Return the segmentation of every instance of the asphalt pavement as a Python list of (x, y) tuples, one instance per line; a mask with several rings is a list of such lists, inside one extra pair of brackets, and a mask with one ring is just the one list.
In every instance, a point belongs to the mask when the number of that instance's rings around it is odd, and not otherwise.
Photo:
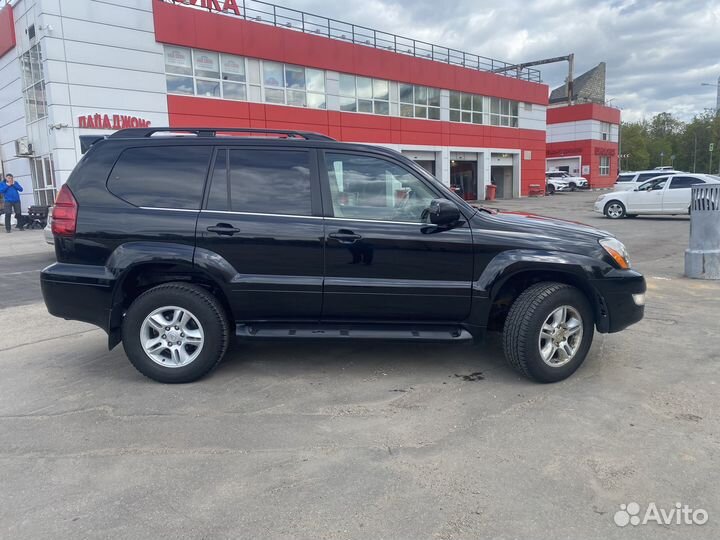
[[(624, 332), (597, 336), (586, 362), (572, 378), (550, 386), (528, 382), (506, 367), (497, 337), (484, 347), (377, 343), (256, 343), (236, 346), (213, 374), (197, 383), (179, 386), (160, 385), (138, 375), (119, 348), (107, 352), (106, 335), (91, 326), (49, 317), (26, 273), (17, 304), (0, 301), (0, 538), (25, 539), (51, 538), (446, 539), (707, 539), (720, 537), (720, 421), (718, 416), (720, 283), (683, 279), (683, 254), (688, 238), (689, 218), (643, 218), (613, 222), (591, 213), (594, 193), (576, 193), (545, 198), (487, 203), (497, 208), (538, 213), (584, 222), (616, 233), (628, 246), (635, 266), (648, 277), (647, 318)], [(614, 516), (635, 501), (643, 513), (652, 504), (668, 512), (679, 502), (709, 513), (705, 525), (616, 525)], [(14, 247), (0, 234), (0, 273), (37, 272), (52, 254), (40, 241)]]

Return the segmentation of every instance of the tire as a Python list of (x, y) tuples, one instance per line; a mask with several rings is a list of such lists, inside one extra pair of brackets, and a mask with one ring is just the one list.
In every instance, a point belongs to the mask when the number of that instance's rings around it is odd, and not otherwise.
[(571, 182), (569, 185), (571, 191), (574, 192), (578, 189), (577, 188), (576, 184)]
[(621, 219), (627, 216), (625, 207), (623, 203), (619, 201), (615, 200), (610, 200), (605, 206), (604, 211), (604, 215), (610, 219)]
[(551, 184), (548, 184), (546, 187), (546, 191), (548, 195), (553, 195), (555, 191), (555, 187)]
[[(162, 383), (186, 383), (194, 381), (208, 374), (222, 359), (228, 347), (230, 326), (224, 310), (216, 298), (199, 286), (178, 282), (160, 285), (148, 290), (135, 299), (128, 310), (122, 325), (122, 342), (129, 360), (138, 371), (149, 378)], [(142, 341), (151, 342), (156, 346), (153, 351), (147, 353)], [(161, 336), (174, 340), (170, 348)], [(172, 318), (179, 324), (172, 327)], [(167, 323), (166, 329), (161, 326)]]
[[(538, 382), (547, 383), (560, 381), (568, 377), (578, 369), (585, 359), (592, 342), (594, 331), (594, 316), (590, 303), (581, 291), (569, 285), (553, 282), (541, 282), (530, 287), (521, 293), (512, 305), (505, 323), (503, 335), (503, 346), (506, 358), (511, 367), (523, 375)], [(577, 330), (562, 343), (570, 347), (573, 355), (559, 354), (565, 349), (563, 345), (553, 350), (556, 341), (542, 338), (547, 334), (543, 329), (551, 316), (562, 310), (564, 306), (570, 322), (575, 321)], [(541, 348), (552, 352), (549, 358), (543, 359)], [(560, 325), (558, 339), (562, 339), (565, 329)]]
[(626, 217), (629, 218), (637, 218), (638, 216), (638, 214), (626, 214)]

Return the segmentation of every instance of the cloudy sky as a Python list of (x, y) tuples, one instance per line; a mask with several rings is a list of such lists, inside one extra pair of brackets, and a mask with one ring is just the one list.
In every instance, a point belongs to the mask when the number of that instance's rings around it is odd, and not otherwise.
[[(501, 1), (469, 0), (286, 0), (282, 5), (433, 43), (511, 62), (519, 62), (575, 53), (576, 75), (603, 61), (607, 62), (607, 98), (623, 109), (624, 120), (635, 120), (665, 111), (670, 112), (684, 119), (715, 105), (716, 88), (700, 86), (701, 82), (717, 83), (720, 75), (720, 0), (675, 0), (660, 2), (641, 0), (505, 0)], [(544, 82), (552, 88), (563, 84), (567, 71), (567, 63), (540, 66)]]

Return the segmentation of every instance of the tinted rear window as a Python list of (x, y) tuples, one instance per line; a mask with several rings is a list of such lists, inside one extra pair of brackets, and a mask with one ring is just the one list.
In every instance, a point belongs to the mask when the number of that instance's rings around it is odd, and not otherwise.
[(616, 182), (631, 182), (635, 175), (633, 174), (629, 175), (619, 175), (616, 180)]
[(218, 151), (212, 178), (207, 206), (208, 210), (216, 210), (255, 213), (299, 215), (311, 215), (311, 180), (309, 158), (309, 152), (300, 150), (233, 149)]
[(196, 209), (200, 208), (205, 179), (211, 153), (211, 146), (154, 146), (141, 148), (131, 148), (123, 151), (113, 169), (108, 182), (108, 189), (115, 195), (136, 206), (165, 208)]

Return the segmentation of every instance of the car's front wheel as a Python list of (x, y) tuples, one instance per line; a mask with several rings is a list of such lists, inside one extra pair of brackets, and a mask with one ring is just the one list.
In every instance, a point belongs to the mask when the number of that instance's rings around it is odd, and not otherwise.
[(620, 219), (626, 217), (626, 209), (624, 205), (620, 201), (614, 200), (607, 203), (604, 209), (605, 216), (611, 219)]
[(573, 182), (572, 181), (569, 185), (571, 191), (573, 191), (573, 192), (577, 190), (577, 185)]
[(551, 184), (547, 184), (546, 189), (547, 194), (550, 195), (554, 194), (555, 190), (555, 187)]
[(555, 282), (541, 282), (530, 287), (520, 294), (511, 307), (504, 326), (503, 343), (506, 358), (511, 366), (525, 376), (540, 382), (548, 383), (563, 380), (575, 372), (584, 361), (592, 342), (594, 330), (594, 320), (593, 311), (585, 295), (579, 290), (569, 285)]
[(138, 297), (130, 306), (123, 321), (122, 338), (126, 354), (136, 369), (149, 378), (164, 383), (186, 383), (199, 379), (210, 371), (220, 362), (227, 348), (230, 334), (227, 316), (218, 300), (202, 287), (184, 283), (168, 283), (150, 289)]

